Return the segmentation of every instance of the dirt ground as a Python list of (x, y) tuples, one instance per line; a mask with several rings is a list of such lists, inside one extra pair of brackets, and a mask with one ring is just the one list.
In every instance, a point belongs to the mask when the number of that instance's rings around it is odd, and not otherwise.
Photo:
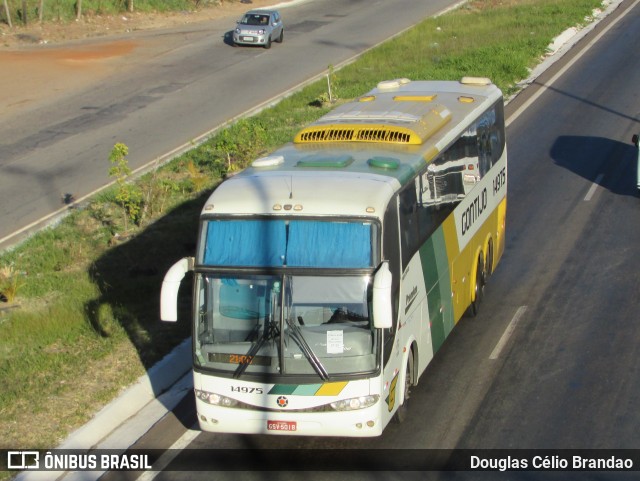
[[(129, 13), (116, 16), (95, 16), (67, 24), (52, 23), (38, 24), (34, 22), (26, 28), (17, 24), (10, 28), (5, 24), (0, 24), (0, 119), (6, 119), (22, 110), (32, 108), (40, 102), (52, 100), (56, 96), (96, 82), (114, 71), (114, 66), (124, 66), (128, 56), (144, 50), (144, 43), (152, 41), (135, 33), (156, 29), (171, 28), (204, 22), (228, 16), (231, 22), (240, 17), (244, 11), (274, 4), (273, 0), (252, 0), (248, 1), (222, 1), (220, 5), (203, 8), (197, 11), (179, 12), (168, 14), (151, 14)], [(127, 40), (115, 40), (114, 35), (132, 32)]]

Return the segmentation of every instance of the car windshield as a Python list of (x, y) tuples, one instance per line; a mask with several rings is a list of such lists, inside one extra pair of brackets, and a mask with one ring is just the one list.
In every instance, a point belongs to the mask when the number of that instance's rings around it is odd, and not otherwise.
[(226, 276), (201, 273), (196, 277), (197, 311), (194, 346), (196, 363), (201, 367), (223, 371), (235, 377), (252, 374), (273, 376), (284, 375), (307, 375), (326, 380), (335, 375), (371, 372), (376, 368), (378, 336), (370, 321), (371, 281), (369, 275), (355, 276), (249, 275), (243, 276)]
[(241, 21), (242, 24), (256, 26), (261, 26), (268, 25), (269, 21), (269, 15), (261, 14), (246, 14)]

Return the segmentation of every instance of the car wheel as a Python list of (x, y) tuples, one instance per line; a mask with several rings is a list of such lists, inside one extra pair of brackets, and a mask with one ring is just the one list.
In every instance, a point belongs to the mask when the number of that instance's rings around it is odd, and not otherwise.
[(266, 42), (264, 46), (265, 49), (269, 49), (271, 46), (271, 37), (269, 37)]
[(282, 29), (280, 34), (277, 40), (278, 43), (282, 43), (283, 41), (284, 33), (284, 29)]

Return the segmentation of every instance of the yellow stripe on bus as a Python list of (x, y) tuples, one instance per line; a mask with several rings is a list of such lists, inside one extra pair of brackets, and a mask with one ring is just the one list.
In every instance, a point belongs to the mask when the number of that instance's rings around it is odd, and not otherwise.
[(345, 381), (343, 382), (338, 382), (326, 383), (321, 386), (315, 394), (317, 396), (334, 396), (339, 394), (349, 382)]

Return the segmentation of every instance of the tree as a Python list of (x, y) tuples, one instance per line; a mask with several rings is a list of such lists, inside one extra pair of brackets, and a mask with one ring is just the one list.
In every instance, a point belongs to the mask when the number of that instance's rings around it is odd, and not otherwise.
[(76, 5), (76, 20), (78, 20), (81, 18), (82, 12), (82, 0), (77, 0)]
[(22, 17), (23, 23), (26, 27), (28, 23), (28, 15), (27, 0), (22, 0)]
[(4, 6), (7, 19), (7, 22), (10, 28), (12, 28), (12, 25), (10, 12), (7, 0), (4, 0)]

